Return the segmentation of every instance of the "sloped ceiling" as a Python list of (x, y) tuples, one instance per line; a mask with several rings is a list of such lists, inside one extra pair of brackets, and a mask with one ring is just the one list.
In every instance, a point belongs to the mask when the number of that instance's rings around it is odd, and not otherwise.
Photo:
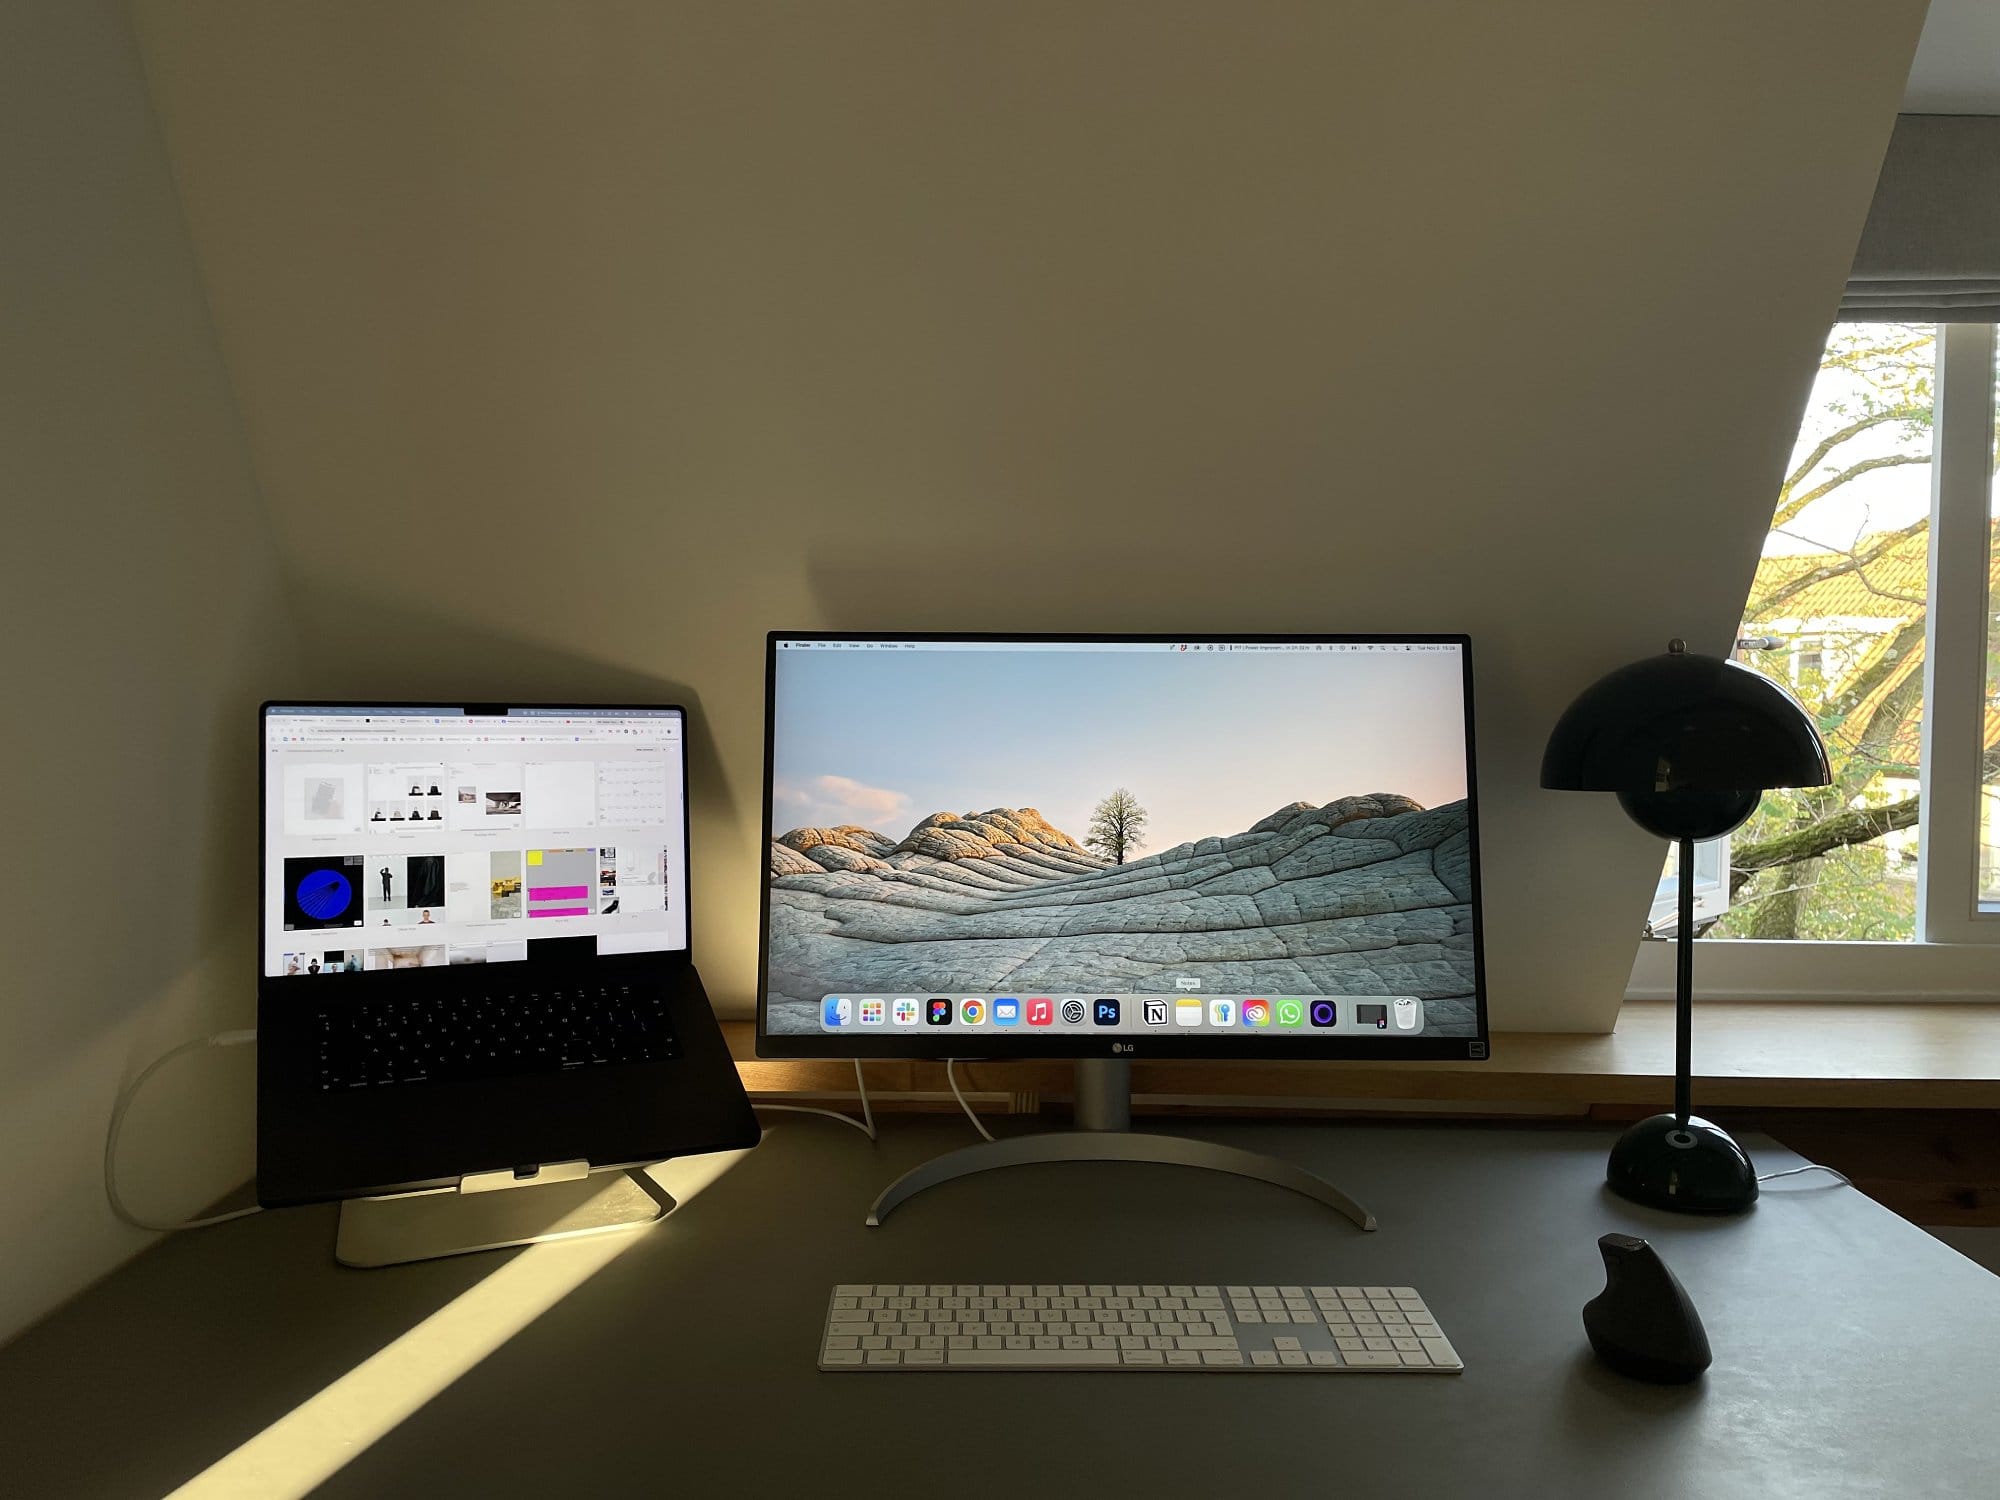
[(1946, 114), (2000, 114), (2000, 7), (1991, 0), (1931, 0), (1905, 89), (1902, 109), (1908, 112)]
[[(662, 693), (697, 709), (696, 952), (721, 1009), (744, 1012), (754, 985), (763, 632), (772, 627), (1249, 630), (1468, 628), (1478, 638), (1490, 973), (1499, 1026), (1608, 1027), (1661, 854), (1608, 801), (1535, 790), (1540, 743), (1564, 702), (1595, 674), (1681, 634), (1711, 650), (1727, 641), (1910, 62), (1922, 0), (1538, 0), (1538, 4), (873, 3), (282, 6), (179, 0), (138, 7), (142, 43), (219, 329), (323, 690), (368, 694)], [(1004, 704), (966, 735), (1008, 734)]]

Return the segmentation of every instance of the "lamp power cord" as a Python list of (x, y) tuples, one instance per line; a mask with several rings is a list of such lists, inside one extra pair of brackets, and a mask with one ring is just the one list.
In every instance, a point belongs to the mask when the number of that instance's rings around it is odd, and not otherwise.
[(1760, 1174), (1756, 1179), (1759, 1183), (1812, 1172), (1824, 1172), (1839, 1180), (1836, 1185), (1852, 1186), (1851, 1179), (1843, 1173), (1832, 1167), (1817, 1163), (1811, 1163), (1802, 1166)]

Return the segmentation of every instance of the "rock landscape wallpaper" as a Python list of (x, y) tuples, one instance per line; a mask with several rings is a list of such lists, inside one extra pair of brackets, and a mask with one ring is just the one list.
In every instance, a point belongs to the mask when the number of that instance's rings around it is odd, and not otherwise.
[[(781, 651), (774, 711), (766, 1024), (772, 1032), (816, 1033), (818, 999), (827, 993), (1170, 993), (1422, 996), (1428, 1036), (1476, 1036), (1472, 855), (1465, 782), (1462, 674), (1456, 653), (1383, 657), (1243, 651), (1197, 658), (1163, 647), (1154, 652)], [(1124, 792), (1142, 817), (1120, 848), (1101, 820), (1112, 794)]]

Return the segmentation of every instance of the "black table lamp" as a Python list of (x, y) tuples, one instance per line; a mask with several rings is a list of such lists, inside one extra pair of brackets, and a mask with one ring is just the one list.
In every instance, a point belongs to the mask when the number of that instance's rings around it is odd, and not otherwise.
[(1756, 1173), (1745, 1151), (1726, 1131), (1691, 1114), (1690, 1059), (1694, 925), (1693, 844), (1728, 833), (1752, 815), (1767, 788), (1824, 785), (1831, 779), (1826, 752), (1813, 720), (1795, 698), (1771, 680), (1732, 661), (1689, 653), (1677, 638), (1665, 653), (1615, 670), (1584, 691), (1558, 720), (1545, 750), (1540, 780), (1545, 789), (1615, 791), (1626, 812), (1644, 829), (1678, 842), (1678, 912), (1676, 984), (1676, 1063), (1674, 1111), (1635, 1122), (1612, 1149), (1606, 1177), (1613, 1190), (1633, 1201), (1684, 1212), (1727, 1213), (1746, 1210), (1757, 1197)]

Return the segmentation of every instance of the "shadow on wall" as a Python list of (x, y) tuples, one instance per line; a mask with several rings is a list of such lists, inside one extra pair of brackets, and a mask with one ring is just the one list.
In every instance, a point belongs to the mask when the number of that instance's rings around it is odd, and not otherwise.
[[(47, 809), (101, 807), (125, 810), (102, 856), (117, 870), (115, 898), (97, 916), (115, 924), (115, 941), (85, 941), (35, 912), (12, 912), (39, 939), (10, 954), (10, 979), (35, 1008), (37, 1046), (0, 1050), (0, 1091), (45, 1085), (57, 1056), (93, 1056), (111, 1038), (127, 1073), (187, 1035), (253, 1023), (254, 1001), (258, 754), (255, 709), (271, 676), (296, 669), (294, 625), (276, 588), (263, 579), (216, 603), (214, 634), (192, 636), (168, 615), (152, 638), (132, 648), (123, 681), (98, 672), (88, 656), (69, 668), (59, 704), (73, 736), (31, 745), (19, 778), (47, 806), (27, 816), (45, 818)], [(71, 826), (48, 845), (74, 854), (81, 835)], [(156, 596), (123, 600), (143, 614), (163, 607)], [(108, 1109), (109, 1085), (79, 1077), (74, 1087), (100, 1091)], [(32, 826), (21, 832), (31, 848), (42, 838)]]
[[(686, 707), (690, 782), (696, 790), (690, 818), (724, 837), (740, 837), (738, 809), (695, 686), (466, 620), (428, 611), (394, 595), (358, 590), (350, 579), (334, 584), (295, 573), (293, 600), (307, 645), (307, 681), (302, 695), (326, 698), (495, 702), (668, 703)], [(272, 696), (292, 690), (279, 685)]]
[(691, 857), (695, 874), (690, 900), (696, 953), (714, 953), (727, 942), (727, 915), (738, 903), (727, 899), (729, 859), (715, 855), (737, 845), (747, 850), (756, 836), (741, 816), (698, 690), (691, 685), (469, 620), (441, 614), (343, 579), (336, 583), (295, 574), (293, 595), (308, 653), (307, 681), (301, 689), (279, 684), (273, 694), (297, 690), (304, 696), (360, 700), (677, 704), (687, 709)]
[(1609, 799), (1580, 798), (1539, 789), (1539, 763), (1548, 730), (1577, 689), (1626, 650), (1614, 635), (1580, 637), (1561, 612), (1523, 607), (1524, 585), (1472, 579), (1447, 590), (1423, 587), (1422, 573), (1312, 546), (1271, 546), (1253, 569), (1223, 564), (1242, 541), (1168, 530), (1164, 542), (1122, 537), (1113, 549), (1097, 543), (1084, 516), (1076, 546), (1035, 548), (1027, 576), (1014, 581), (979, 558), (918, 548), (861, 554), (839, 540), (812, 549), (805, 563), (812, 613), (831, 630), (1233, 633), (1469, 632), (1474, 644), (1485, 968), (1490, 1020), (1493, 1030), (1611, 1030), (1660, 861), (1660, 844), (1630, 825)]
[[(285, 662), (266, 660), (236, 674), (237, 682), (204, 706), (207, 720), (200, 735), (185, 738), (207, 743), (208, 776), (204, 784), (213, 790), (213, 799), (198, 810), (207, 821), (206, 835), (192, 841), (200, 867), (196, 885), (198, 946), (190, 959), (199, 963), (219, 954), (236, 961), (243, 975), (255, 971), (256, 919), (245, 920), (245, 912), (255, 912), (258, 867), (255, 853), (262, 835), (257, 795), (260, 774), (257, 706), (264, 698), (265, 671), (285, 671)], [(256, 619), (245, 624), (247, 634), (284, 637), (296, 644), (296, 620), (274, 596), (261, 599)], [(242, 1006), (231, 1006), (215, 1020), (218, 1025), (247, 1024), (254, 1016), (254, 990), (245, 988)], [(294, 647), (285, 658), (296, 671), (302, 654)]]

